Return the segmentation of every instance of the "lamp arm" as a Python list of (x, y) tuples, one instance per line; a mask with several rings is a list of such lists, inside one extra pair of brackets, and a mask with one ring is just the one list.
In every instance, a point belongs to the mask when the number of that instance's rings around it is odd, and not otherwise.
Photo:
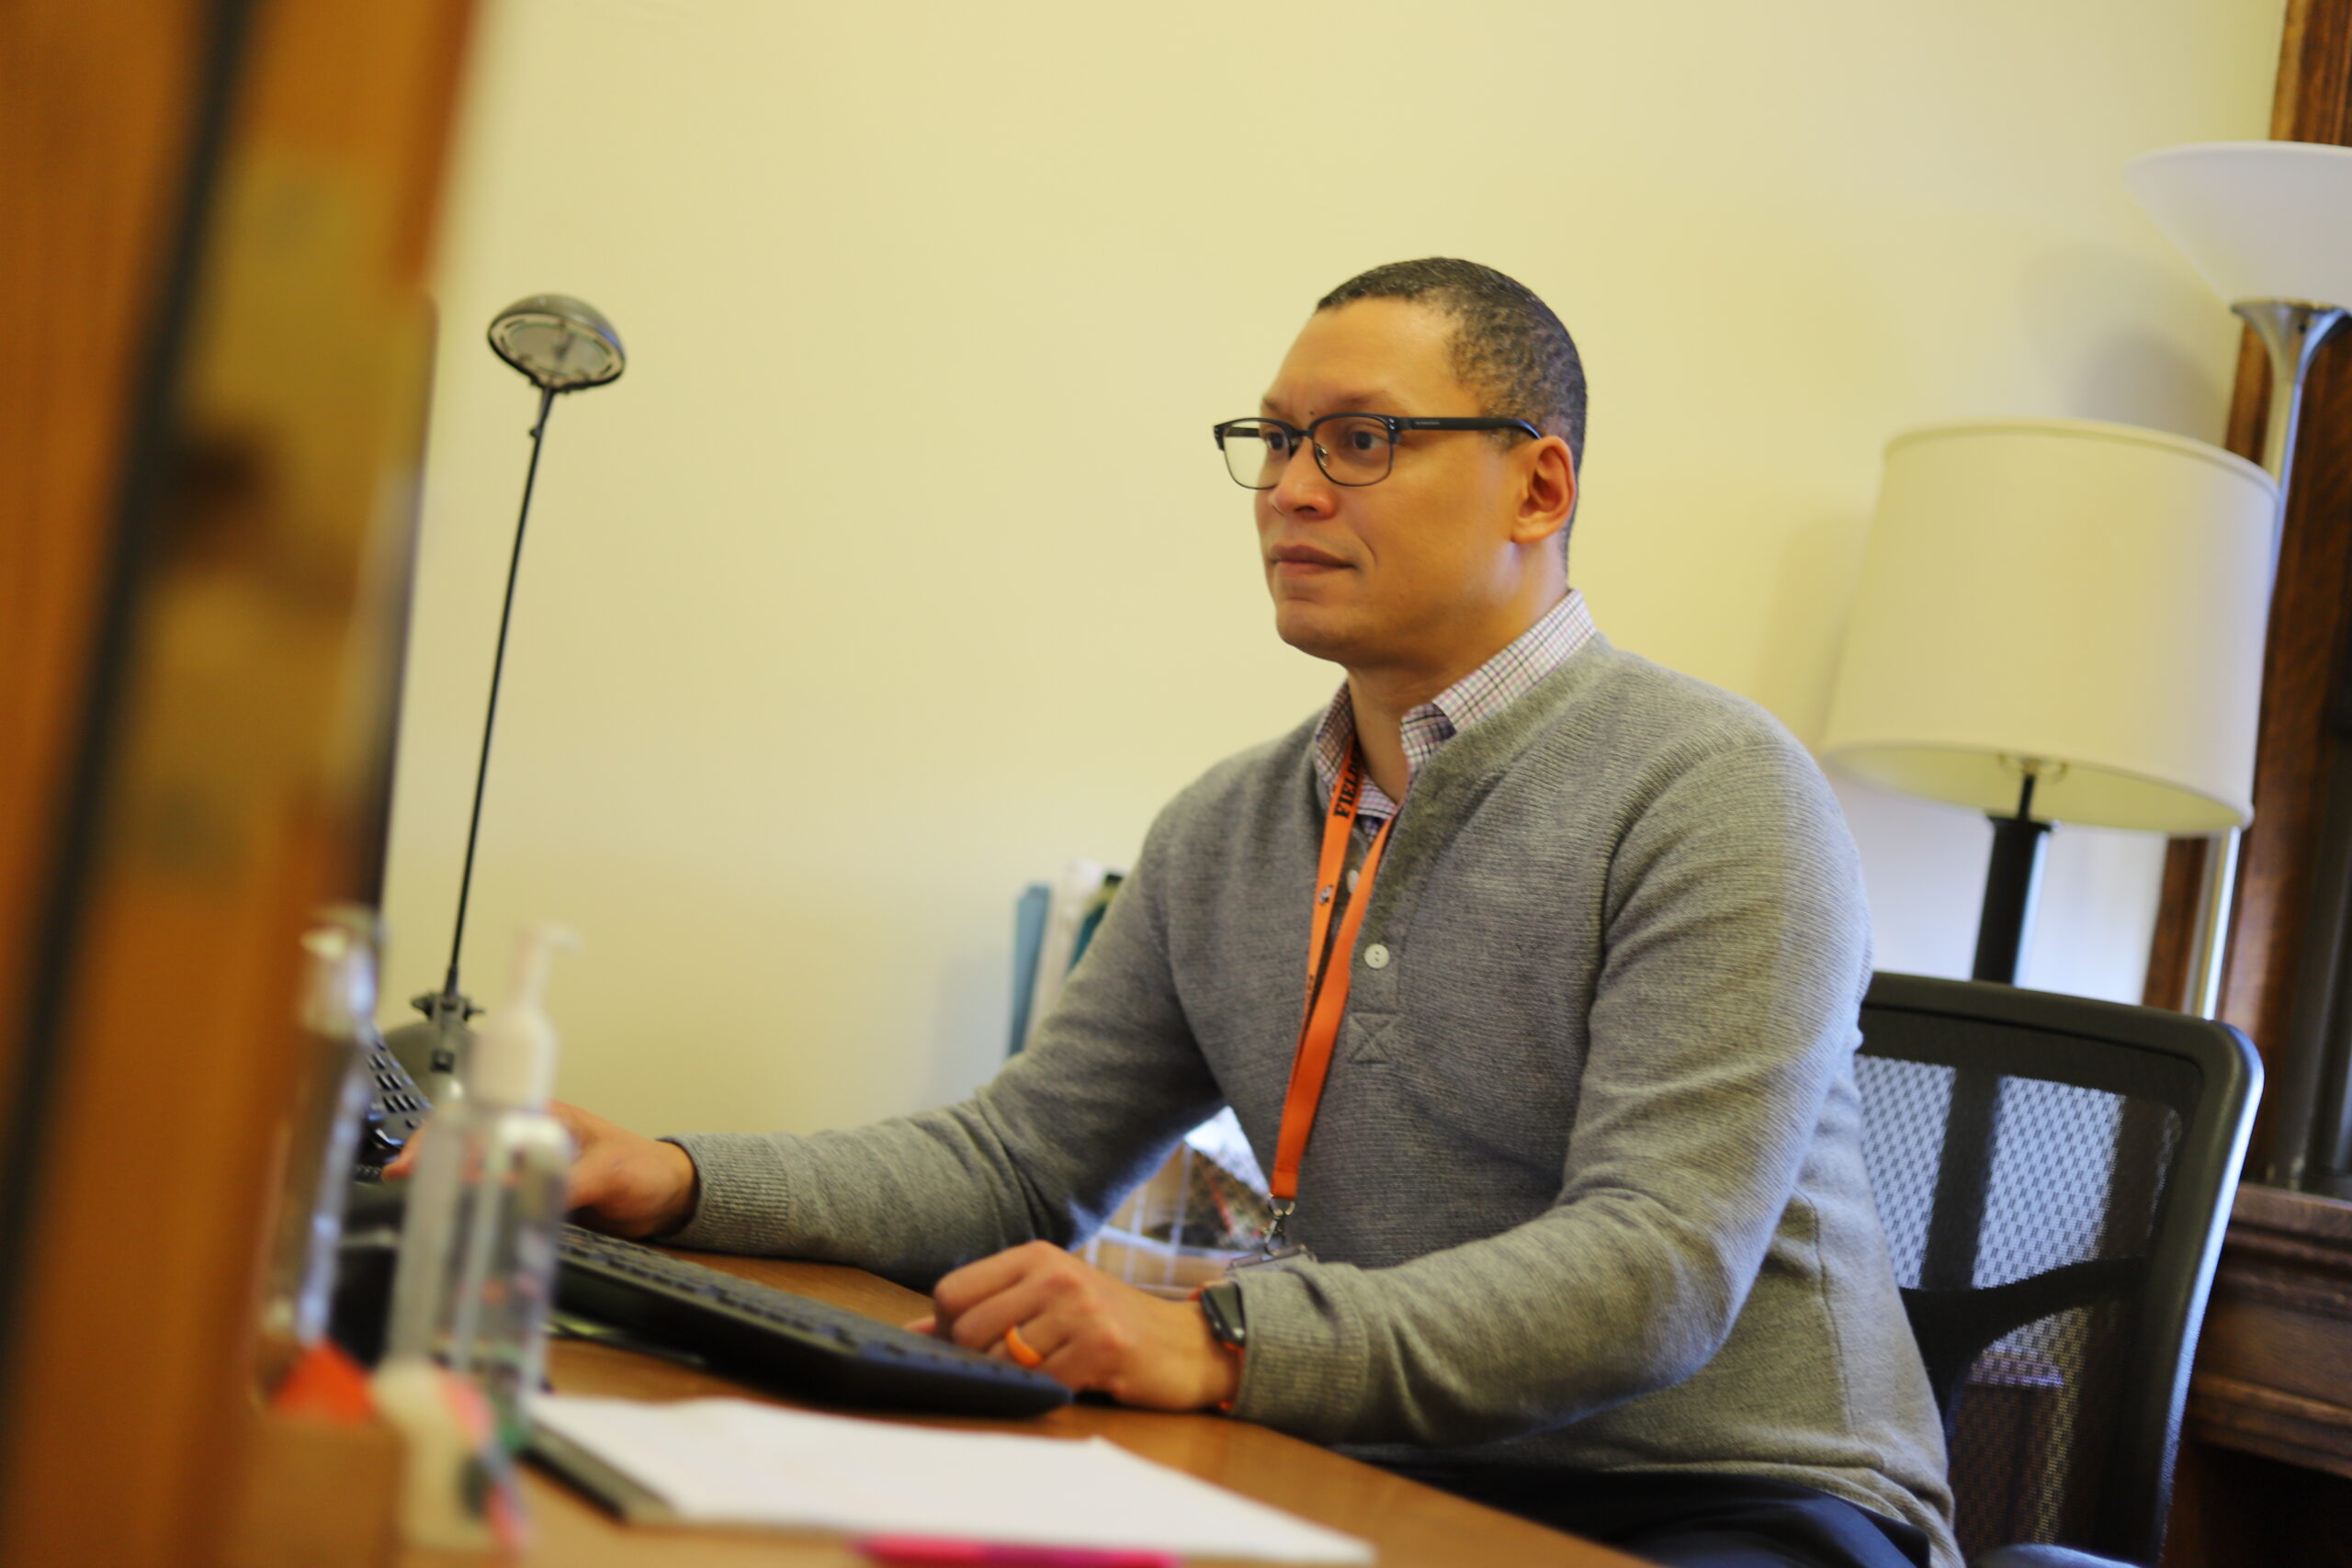
[(555, 388), (543, 386), (537, 417), (530, 433), (532, 446), (510, 559), (489, 692), (448, 964), (442, 994), (444, 1000), (459, 999), (459, 962), (503, 671), (522, 551), (545, 431), (557, 392)]

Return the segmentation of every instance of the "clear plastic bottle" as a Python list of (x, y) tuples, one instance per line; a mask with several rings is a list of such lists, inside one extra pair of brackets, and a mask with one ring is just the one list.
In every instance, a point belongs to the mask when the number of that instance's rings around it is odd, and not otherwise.
[(389, 1356), (428, 1355), (478, 1383), (487, 1397), (509, 1448), (519, 1448), (527, 1432), (528, 1404), (542, 1382), (546, 1317), (553, 1289), (566, 1173), (573, 1153), (570, 1135), (546, 1110), (554, 1071), (558, 1038), (541, 1002), (551, 950), (575, 944), (568, 931), (544, 925), (526, 928), (521, 939), (512, 1001), (488, 1014), (478, 1030), (467, 1094), (438, 1108), (424, 1128), (397, 1263), (387, 1347)]
[(372, 1018), (376, 1000), (375, 918), (370, 910), (338, 907), (303, 936), (304, 977), (300, 1017), (304, 1036), (287, 1132), (262, 1331), (264, 1382), (274, 1383), (302, 1349), (323, 1339), (327, 1329), (345, 1209), (358, 1135), (369, 1104), (363, 1032)]

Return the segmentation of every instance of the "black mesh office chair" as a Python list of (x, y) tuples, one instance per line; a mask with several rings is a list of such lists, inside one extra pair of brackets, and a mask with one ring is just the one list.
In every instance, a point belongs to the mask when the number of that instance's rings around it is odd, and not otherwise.
[(2189, 1363), (2260, 1084), (2259, 1060), (2236, 1029), (2176, 1013), (1984, 984), (1879, 974), (1863, 1004), (1860, 1079), (1866, 1156), (1907, 1308), (1946, 1423), (1962, 1550), (2009, 1568), (2093, 1562), (2072, 1551), (2014, 1543), (2052, 1543), (2151, 1565), (2160, 1551)]

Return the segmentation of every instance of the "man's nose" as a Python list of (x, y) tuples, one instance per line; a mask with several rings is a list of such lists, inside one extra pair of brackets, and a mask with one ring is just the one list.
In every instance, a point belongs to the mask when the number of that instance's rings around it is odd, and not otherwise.
[(1301, 440), (1290, 455), (1270, 496), (1276, 510), (1284, 516), (1304, 515), (1317, 517), (1329, 515), (1336, 501), (1332, 484), (1317, 462), (1310, 442)]

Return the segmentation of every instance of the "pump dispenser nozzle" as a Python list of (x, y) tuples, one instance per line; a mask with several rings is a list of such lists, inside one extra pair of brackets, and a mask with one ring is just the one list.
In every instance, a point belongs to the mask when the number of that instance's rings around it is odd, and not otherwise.
[(520, 935), (509, 1001), (492, 1010), (477, 1028), (469, 1093), (489, 1104), (528, 1109), (543, 1108), (551, 1091), (558, 1043), (556, 1030), (542, 1003), (553, 951), (579, 947), (579, 938), (567, 928), (548, 923), (526, 926)]

